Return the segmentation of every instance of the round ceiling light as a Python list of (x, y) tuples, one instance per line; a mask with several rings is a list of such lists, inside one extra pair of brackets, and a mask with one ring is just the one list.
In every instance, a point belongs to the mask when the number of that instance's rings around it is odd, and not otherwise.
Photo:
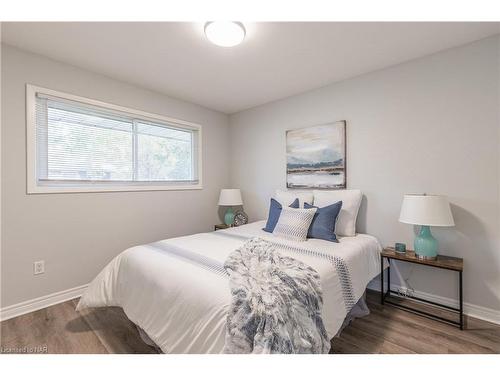
[(239, 44), (244, 40), (245, 36), (245, 29), (242, 23), (238, 22), (222, 21), (216, 21), (212, 22), (206, 22), (204, 30), (207, 37), (211, 42), (219, 46), (226, 47), (230, 47), (235, 46)]

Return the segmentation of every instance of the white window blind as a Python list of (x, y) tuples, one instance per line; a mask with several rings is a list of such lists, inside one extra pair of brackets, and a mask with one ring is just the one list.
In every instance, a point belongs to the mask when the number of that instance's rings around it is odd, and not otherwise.
[(199, 175), (200, 161), (199, 139), (201, 129), (194, 124), (179, 123), (158, 118), (153, 115), (136, 111), (83, 98), (76, 99), (72, 96), (68, 99), (66, 94), (52, 92), (48, 94), (39, 89), (31, 88), (31, 100), (34, 104), (35, 155), (35, 188), (42, 188), (40, 192), (92, 190), (143, 190), (200, 187)]

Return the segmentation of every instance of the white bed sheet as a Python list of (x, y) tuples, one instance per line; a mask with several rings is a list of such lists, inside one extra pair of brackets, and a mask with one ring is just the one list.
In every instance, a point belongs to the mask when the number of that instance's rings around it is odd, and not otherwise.
[[(230, 301), (228, 278), (160, 249), (146, 245), (128, 248), (111, 261), (91, 283), (80, 300), (78, 310), (92, 307), (121, 306), (129, 319), (145, 331), (164, 353), (221, 353), (224, 347), (225, 323)], [(367, 285), (380, 271), (380, 242), (371, 235), (361, 234), (351, 237), (339, 238), (339, 244), (313, 238), (300, 243), (280, 239), (262, 230), (265, 225), (264, 220), (242, 226), (219, 231), (169, 239), (159, 242), (202, 255), (222, 264), (230, 253), (243, 244), (243, 237), (259, 237), (294, 246), (334, 255), (343, 259), (349, 271), (353, 294), (356, 301), (363, 295)], [(329, 336), (333, 337), (338, 332), (347, 313), (339, 277), (336, 268), (325, 258), (298, 253), (284, 252), (310, 265), (320, 274), (323, 294), (323, 306), (322, 317)]]

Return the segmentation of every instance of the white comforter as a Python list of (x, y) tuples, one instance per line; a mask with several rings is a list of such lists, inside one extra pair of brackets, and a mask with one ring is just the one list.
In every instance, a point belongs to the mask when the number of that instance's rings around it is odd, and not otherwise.
[[(130, 248), (113, 259), (91, 283), (79, 302), (78, 310), (91, 307), (121, 306), (129, 319), (145, 331), (150, 338), (166, 353), (221, 353), (224, 346), (226, 316), (231, 299), (228, 278), (210, 268), (171, 252), (162, 250), (161, 246), (175, 248), (178, 253), (186, 249), (191, 254), (199, 254), (214, 264), (223, 264), (229, 254), (244, 243), (245, 238), (260, 237), (294, 247), (294, 251), (280, 250), (311, 266), (320, 274), (323, 297), (322, 317), (329, 336), (333, 337), (339, 330), (347, 313), (344, 274), (339, 274), (338, 267), (334, 267), (331, 260), (321, 254), (333, 255), (347, 266), (351, 297), (356, 301), (362, 296), (369, 281), (380, 272), (380, 245), (375, 237), (363, 234), (342, 238), (336, 243), (315, 239), (299, 242), (283, 240), (261, 230), (265, 223), (261, 221), (239, 227), (215, 232), (203, 233), (161, 241), (158, 246), (143, 245)], [(297, 251), (298, 247), (314, 251), (315, 257), (310, 253)]]

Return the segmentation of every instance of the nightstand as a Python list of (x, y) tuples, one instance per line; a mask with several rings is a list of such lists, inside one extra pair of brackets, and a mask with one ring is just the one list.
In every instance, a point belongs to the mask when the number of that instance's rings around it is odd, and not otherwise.
[[(389, 247), (382, 250), (381, 255), (381, 304), (387, 304), (422, 315), (457, 326), (462, 330), (464, 329), (463, 306), (463, 284), (462, 280), (463, 268), (463, 259), (459, 258), (440, 255), (435, 260), (423, 259), (418, 259), (413, 251), (406, 251), (406, 253), (397, 253), (394, 248)], [(455, 312), (460, 316), (458, 321), (449, 319), (415, 308), (400, 304), (391, 300), (386, 300), (392, 293), (400, 297), (397, 291), (390, 290), (390, 277), (391, 261), (399, 261), (408, 262), (425, 266), (457, 272), (459, 275), (459, 308), (445, 305), (414, 296), (404, 296), (408, 299), (426, 303), (435, 306), (439, 307), (445, 310)], [(384, 293), (384, 257), (388, 260), (389, 266), (387, 269), (387, 289)]]
[(217, 224), (215, 225), (214, 226), (214, 231), (230, 228), (232, 226), (229, 226), (225, 224)]

